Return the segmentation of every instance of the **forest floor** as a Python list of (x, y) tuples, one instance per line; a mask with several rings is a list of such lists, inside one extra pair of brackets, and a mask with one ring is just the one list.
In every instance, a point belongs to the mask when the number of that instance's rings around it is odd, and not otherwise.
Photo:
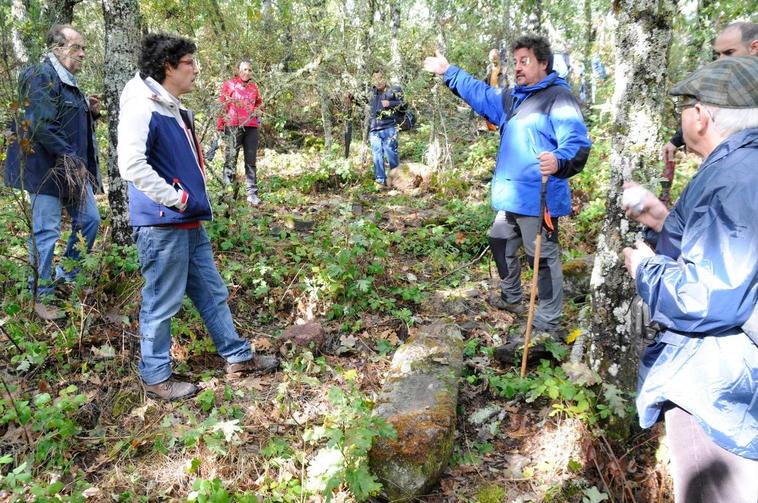
[[(198, 397), (173, 404), (146, 399), (136, 372), (140, 279), (133, 250), (120, 251), (100, 242), (102, 260), (88, 267), (88, 275), (62, 303), (69, 317), (61, 324), (42, 324), (31, 316), (21, 300), (12, 305), (12, 293), (20, 300), (24, 274), (17, 274), (16, 291), (7, 286), (3, 326), (17, 344), (3, 343), (6, 359), (0, 429), (0, 500), (87, 499), (91, 501), (321, 501), (309, 465), (324, 442), (314, 440), (313, 430), (328, 427), (341, 410), (329, 390), (336, 387), (360, 403), (370, 403), (380, 390), (395, 349), (420, 326), (442, 319), (459, 327), (466, 341), (464, 378), (460, 386), (454, 455), (439, 484), (422, 502), (475, 501), (672, 502), (660, 429), (641, 431), (602, 415), (603, 388), (573, 384), (555, 360), (532, 367), (528, 383), (517, 379), (518, 368), (496, 364), (491, 351), (519, 331), (519, 319), (490, 305), (486, 299), (498, 288), (485, 237), (489, 221), (487, 167), (433, 178), (410, 190), (378, 191), (359, 161), (327, 163), (315, 153), (280, 154), (268, 149), (258, 163), (263, 206), (248, 208), (241, 191), (224, 193), (211, 183), (217, 221), (206, 226), (213, 242), (219, 271), (230, 286), (230, 304), (239, 332), (261, 352), (278, 354), (284, 364), (275, 374), (228, 382), (196, 311), (187, 303), (173, 323), (175, 372), (201, 385)], [(320, 355), (282, 351), (279, 336), (289, 326), (308, 319), (319, 321), (328, 336)], [(585, 300), (581, 291), (568, 289), (565, 326), (570, 333), (580, 329), (579, 314)], [(586, 250), (574, 249), (578, 232), (568, 221), (561, 230), (571, 244), (564, 258), (581, 260)], [(8, 223), (16, 257), (24, 257), (24, 226)], [(354, 501), (348, 483), (342, 483), (333, 491), (333, 501)], [(570, 346), (556, 354), (566, 362)]]

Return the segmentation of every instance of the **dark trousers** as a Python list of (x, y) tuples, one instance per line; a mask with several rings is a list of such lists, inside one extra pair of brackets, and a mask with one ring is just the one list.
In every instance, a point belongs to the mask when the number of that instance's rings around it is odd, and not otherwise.
[(669, 445), (676, 503), (755, 503), (758, 499), (758, 460), (751, 460), (725, 450), (712, 441), (694, 417), (679, 407), (674, 406), (665, 412), (666, 433)]
[(258, 194), (256, 162), (259, 137), (259, 129), (256, 127), (239, 126), (241, 127), (229, 127), (225, 128), (225, 158), (223, 175), (225, 184), (229, 184), (234, 180), (236, 172), (236, 168), (239, 150), (243, 150), (248, 199)]
[(503, 299), (510, 304), (520, 303), (522, 299), (521, 268), (518, 252), (522, 245), (527, 255), (529, 267), (533, 266), (536, 236), (538, 231), (543, 233), (538, 280), (538, 290), (539, 300), (533, 322), (534, 329), (550, 331), (558, 328), (562, 314), (563, 286), (563, 277), (560, 259), (560, 249), (558, 241), (558, 217), (552, 217), (555, 230), (550, 237), (545, 236), (540, 217), (526, 216), (504, 211), (498, 211), (489, 232), (489, 241), (501, 281), (500, 286)]

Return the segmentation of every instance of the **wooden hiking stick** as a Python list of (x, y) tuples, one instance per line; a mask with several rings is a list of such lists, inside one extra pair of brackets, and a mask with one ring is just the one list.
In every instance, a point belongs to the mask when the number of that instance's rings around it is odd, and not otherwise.
[(540, 199), (540, 214), (537, 233), (535, 240), (535, 245), (533, 269), (533, 275), (531, 288), (526, 331), (524, 341), (524, 347), (522, 359), (520, 375), (522, 379), (525, 377), (528, 359), (528, 352), (531, 336), (536, 300), (540, 258), (542, 237), (542, 221), (545, 212), (547, 184), (548, 176), (543, 176), (542, 181)]

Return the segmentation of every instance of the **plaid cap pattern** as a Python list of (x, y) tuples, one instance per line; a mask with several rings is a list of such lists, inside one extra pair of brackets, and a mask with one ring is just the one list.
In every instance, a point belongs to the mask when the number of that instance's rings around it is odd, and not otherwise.
[(721, 58), (700, 68), (675, 85), (669, 94), (673, 96), (693, 96), (701, 102), (725, 108), (751, 108), (758, 107), (758, 56), (738, 56)]

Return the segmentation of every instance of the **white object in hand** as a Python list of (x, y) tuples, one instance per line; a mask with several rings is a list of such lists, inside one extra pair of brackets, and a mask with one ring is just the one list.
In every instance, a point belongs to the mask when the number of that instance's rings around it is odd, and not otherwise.
[(648, 192), (643, 186), (633, 186), (624, 190), (622, 197), (622, 208), (630, 210), (633, 215), (639, 215), (644, 209), (644, 202)]

